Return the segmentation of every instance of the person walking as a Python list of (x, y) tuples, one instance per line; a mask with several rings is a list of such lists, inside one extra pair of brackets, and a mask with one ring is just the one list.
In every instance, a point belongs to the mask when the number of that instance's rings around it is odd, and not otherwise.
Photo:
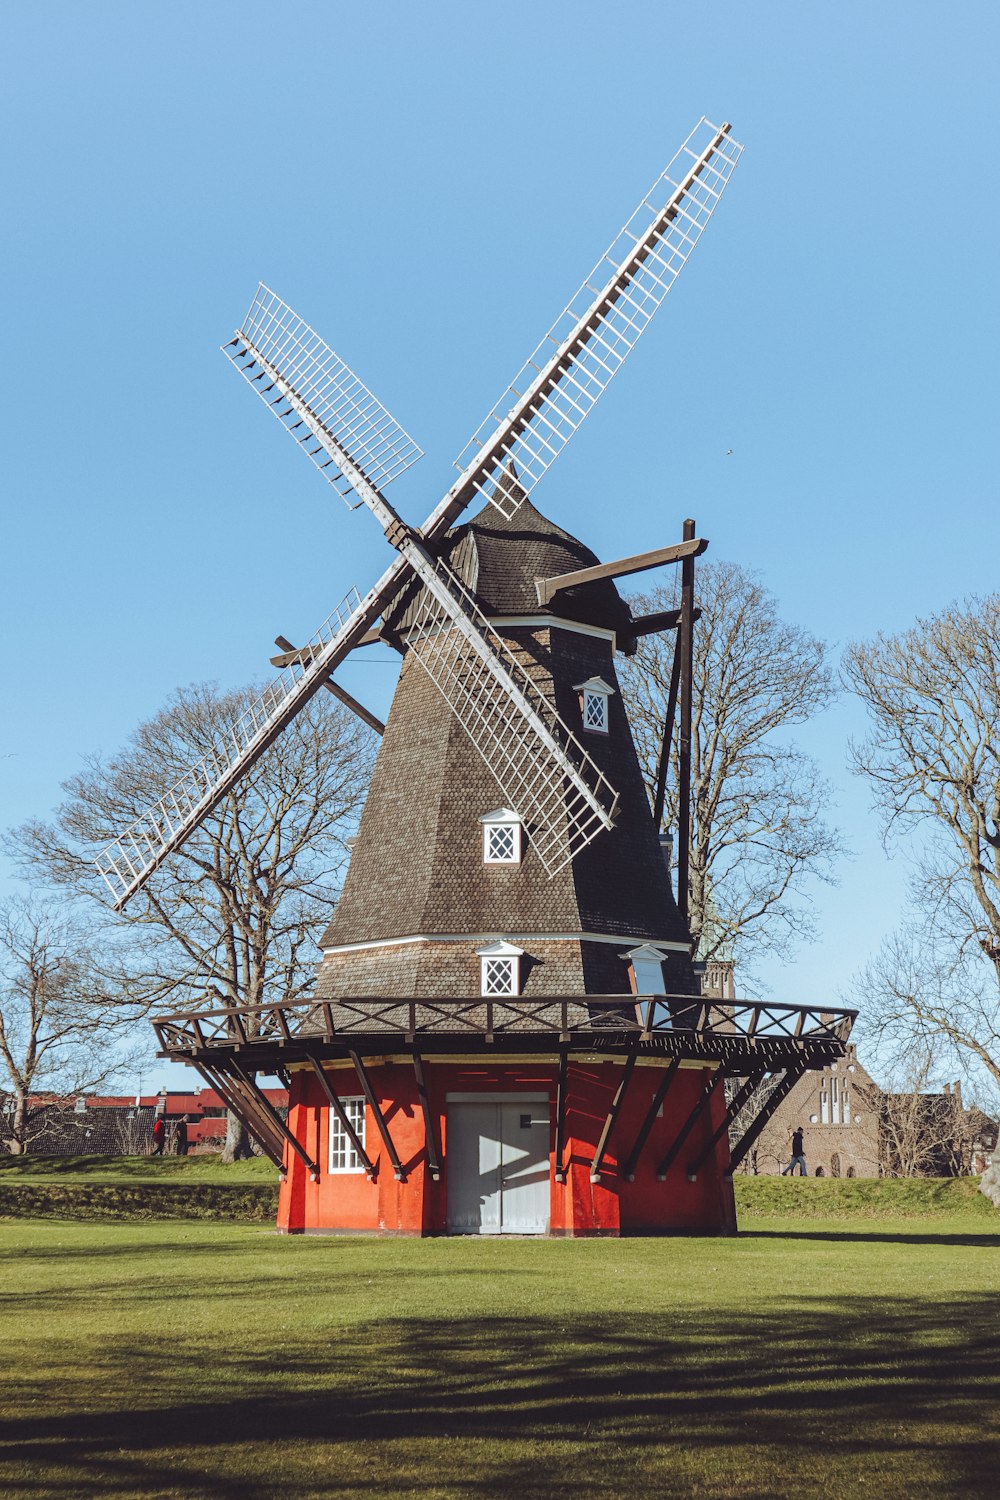
[(176, 1127), (175, 1149), (178, 1156), (186, 1156), (188, 1152), (189, 1139), (188, 1132), (188, 1115), (182, 1115), (178, 1121)]
[(792, 1133), (791, 1154), (791, 1159), (786, 1167), (782, 1170), (782, 1175), (794, 1174), (797, 1165), (802, 1176), (808, 1175), (806, 1165), (804, 1153), (803, 1131), (801, 1127), (797, 1127)]
[(166, 1127), (163, 1115), (156, 1115), (152, 1129), (152, 1139), (153, 1143), (152, 1156), (163, 1156), (166, 1134)]

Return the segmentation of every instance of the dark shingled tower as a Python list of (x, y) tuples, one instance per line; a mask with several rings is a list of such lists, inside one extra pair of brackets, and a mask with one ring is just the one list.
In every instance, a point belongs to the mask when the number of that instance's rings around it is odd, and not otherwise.
[[(418, 662), (419, 642), (407, 649), (343, 892), (323, 942), (317, 995), (449, 997), (476, 994), (479, 987), (479, 949), (490, 940), (508, 940), (525, 951), (520, 971), (524, 996), (628, 993), (627, 950), (649, 942), (668, 952), (669, 989), (690, 988), (689, 940), (676, 907), (615, 674), (615, 638), (629, 626), (630, 612), (610, 578), (567, 589), (540, 607), (535, 582), (596, 564), (597, 556), (523, 500), (511, 519), (490, 505), (444, 538), (442, 554), (474, 595), (480, 607), (621, 796), (615, 827), (583, 848), (551, 878), (532, 854), (530, 826), (526, 828), (523, 861), (509, 866), (483, 863), (481, 819), (503, 802), (496, 781)], [(610, 688), (608, 732), (589, 732), (582, 727), (580, 685), (596, 677)], [(412, 589), (385, 618), (385, 634), (404, 642), (420, 617), (420, 595)]]

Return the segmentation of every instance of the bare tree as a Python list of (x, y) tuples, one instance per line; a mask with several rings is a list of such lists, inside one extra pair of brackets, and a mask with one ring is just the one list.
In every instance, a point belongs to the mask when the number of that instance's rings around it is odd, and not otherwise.
[[(792, 742), (787, 733), (829, 706), (835, 691), (825, 645), (803, 630), (779, 620), (776, 603), (757, 578), (733, 563), (722, 561), (700, 566), (696, 581), (696, 602), (702, 613), (694, 633), (692, 769), (692, 845), (689, 882), (691, 934), (701, 942), (699, 957), (709, 960), (734, 946), (744, 966), (756, 956), (780, 954), (813, 931), (813, 917), (801, 899), (809, 878), (830, 879), (835, 857), (843, 851), (839, 836), (822, 819), (830, 795), (814, 761)], [(673, 635), (641, 637), (635, 657), (623, 661), (621, 681), (647, 787), (653, 798), (673, 656)], [(635, 615), (674, 608), (678, 599), (668, 587), (631, 599)], [(663, 828), (676, 828), (677, 808), (676, 737)]]
[(26, 1153), (47, 1111), (105, 1085), (128, 1061), (114, 1045), (136, 1018), (105, 985), (102, 970), (77, 923), (53, 906), (15, 896), (0, 906), (0, 1056), (10, 1108), (4, 1136), (10, 1154)]
[(914, 865), (910, 921), (868, 968), (865, 978), (876, 1026), (884, 1033), (932, 1047), (942, 1041), (967, 1062), (982, 1067), (1000, 1087), (1000, 594), (955, 605), (897, 634), (850, 646), (845, 658), (845, 678), (868, 709), (871, 727), (867, 738), (851, 746), (853, 766), (870, 781), (888, 846), (905, 839)]
[(884, 1177), (934, 1177), (958, 1175), (962, 1171), (965, 1154), (967, 1128), (960, 1093), (933, 1086), (938, 1063), (930, 1050), (910, 1049), (900, 1056), (886, 1089), (860, 1079), (855, 1084), (856, 1093), (878, 1122), (878, 1173)]
[[(346, 854), (370, 778), (376, 737), (349, 712), (326, 694), (316, 698), (176, 854), (169, 858), (121, 917), (112, 911), (110, 895), (92, 866), (93, 857), (220, 740), (257, 690), (223, 693), (204, 685), (178, 691), (161, 712), (137, 729), (125, 749), (105, 762), (96, 756), (64, 786), (68, 795), (53, 824), (30, 822), (11, 834), (10, 844), (25, 866), (102, 911), (103, 921), (118, 939), (119, 982), (124, 997), (147, 1010), (214, 1006), (233, 1007), (300, 998), (311, 984), (319, 936), (332, 911)], [(231, 1116), (225, 1156), (249, 1154), (250, 1140)]]

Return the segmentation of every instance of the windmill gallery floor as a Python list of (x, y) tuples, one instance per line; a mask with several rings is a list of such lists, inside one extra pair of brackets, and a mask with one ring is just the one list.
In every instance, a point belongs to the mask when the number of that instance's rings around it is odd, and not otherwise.
[(254, 1224), (8, 1222), (2, 1226), (4, 1415), (0, 1436), (0, 1494), (35, 1500), (72, 1496), (157, 1497), (386, 1496), (809, 1496), (842, 1492), (885, 1497), (994, 1495), (998, 1469), (1000, 1232), (995, 1221), (971, 1210), (960, 1216), (896, 1219), (759, 1219), (740, 1238), (610, 1241), (283, 1239)]

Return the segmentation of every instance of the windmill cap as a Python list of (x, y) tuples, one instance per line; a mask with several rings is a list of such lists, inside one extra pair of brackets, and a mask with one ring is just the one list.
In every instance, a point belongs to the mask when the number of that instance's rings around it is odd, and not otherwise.
[[(596, 553), (540, 513), (526, 497), (511, 517), (503, 514), (488, 502), (476, 516), (445, 533), (439, 553), (472, 592), (486, 616), (553, 616), (614, 631), (628, 631), (630, 612), (611, 579), (603, 579), (558, 592), (545, 606), (539, 604), (536, 582), (599, 564)], [(390, 629), (405, 630), (412, 620), (416, 589), (406, 592), (386, 619)]]

